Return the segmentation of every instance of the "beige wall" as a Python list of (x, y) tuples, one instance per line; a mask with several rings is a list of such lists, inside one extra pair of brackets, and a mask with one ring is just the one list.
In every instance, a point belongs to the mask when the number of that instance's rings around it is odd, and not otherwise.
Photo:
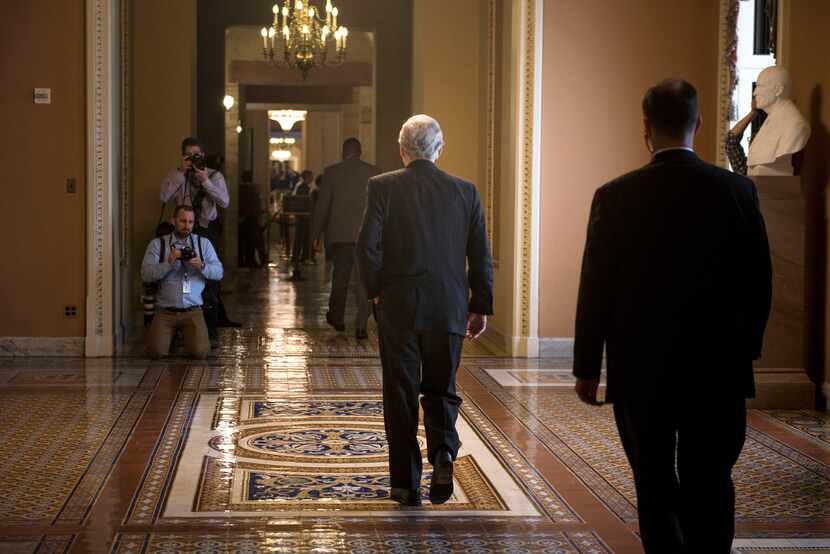
[(486, 14), (486, 2), (479, 0), (455, 0), (448, 2), (441, 0), (417, 0), (413, 6), (413, 112), (429, 114), (438, 120), (444, 133), (445, 147), (439, 162), (441, 169), (477, 184), (482, 192), (483, 178), (479, 165), (480, 143), (483, 139), (480, 124), (483, 91), (480, 87), (480, 32), (479, 19)]
[[(0, 303), (3, 315), (0, 319), (0, 336), (78, 337), (85, 335), (85, 212), (86, 194), (85, 171), (86, 140), (85, 119), (85, 12), (83, 4), (72, 0), (33, 0), (4, 3), (3, 31), (0, 35), (0, 74), (4, 83), (0, 94), (0, 117), (4, 130), (0, 137), (0, 164), (2, 168), (3, 211), (0, 220), (0, 236), (4, 237), (3, 268), (0, 272)], [(52, 104), (34, 105), (32, 89), (36, 88), (52, 88)], [(76, 305), (79, 311), (78, 318), (64, 319), (65, 305)], [(76, 178), (76, 194), (66, 193), (66, 178)]]
[[(133, 117), (131, 162), (133, 193), (132, 264), (134, 268), (134, 291), (140, 291), (138, 270), (146, 247), (153, 235), (160, 211), (160, 185), (167, 171), (181, 163), (180, 146), (183, 137), (195, 134), (196, 0), (178, 0), (174, 3), (163, 0), (142, 0), (133, 3), (132, 36), (133, 71), (132, 78)], [(135, 308), (139, 307), (138, 294), (134, 294)], [(166, 216), (171, 216), (169, 207)]]
[[(442, 169), (476, 183), (482, 198), (486, 203), (486, 154), (489, 27), (489, 2), (485, 0), (462, 0), (451, 2), (420, 0), (414, 3), (413, 64), (413, 113), (427, 113), (437, 118), (442, 126), (446, 143), (439, 165)], [(514, 270), (515, 152), (515, 74), (517, 45), (511, 32), (517, 0), (501, 0), (496, 3), (497, 34), (495, 115), (494, 208), (492, 249), (497, 262), (494, 274), (494, 315), (488, 327), (496, 333), (492, 340), (503, 348), (510, 348), (504, 339), (512, 334), (515, 296)]]
[[(794, 101), (811, 124), (812, 136), (806, 148), (802, 176), (809, 203), (807, 228), (808, 269), (808, 313), (812, 317), (808, 329), (808, 351), (810, 371), (815, 380), (830, 383), (830, 332), (827, 323), (830, 319), (830, 289), (827, 276), (830, 275), (828, 241), (827, 215), (829, 211), (827, 192), (830, 181), (830, 84), (830, 35), (827, 31), (830, 26), (830, 3), (825, 0), (791, 0), (785, 4), (788, 9), (783, 47), (783, 62), (792, 72)], [(825, 395), (830, 391), (830, 384), (825, 386)]]
[(590, 203), (595, 189), (616, 176), (641, 166), (649, 159), (642, 140), (641, 98), (648, 87), (666, 77), (683, 77), (699, 88), (704, 125), (695, 147), (701, 157), (714, 163), (716, 143), (718, 0), (697, 0), (693, 2), (666, 2), (662, 0), (632, 0), (625, 2), (572, 2), (564, 0), (544, 0), (545, 19), (542, 106), (540, 337), (572, 337), (581, 258)]

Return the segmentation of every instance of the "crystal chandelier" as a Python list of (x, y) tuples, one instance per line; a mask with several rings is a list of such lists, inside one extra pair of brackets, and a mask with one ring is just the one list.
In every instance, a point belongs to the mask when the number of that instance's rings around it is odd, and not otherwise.
[[(342, 65), (345, 59), (348, 29), (338, 25), (339, 9), (333, 6), (331, 0), (326, 0), (325, 16), (316, 8), (310, 0), (285, 0), (281, 8), (279, 2), (275, 3), (272, 9), (274, 19), (271, 27), (263, 27), (260, 32), (263, 42), (263, 54), (266, 61), (272, 65), (300, 69), (304, 80), (312, 68), (317, 67)], [(329, 50), (332, 45), (334, 50), (334, 60), (329, 60)], [(282, 49), (282, 57), (277, 53)]]
[(268, 118), (278, 123), (284, 132), (289, 132), (297, 122), (304, 121), (307, 114), (307, 110), (293, 110), (288, 109), (284, 110), (268, 110)]

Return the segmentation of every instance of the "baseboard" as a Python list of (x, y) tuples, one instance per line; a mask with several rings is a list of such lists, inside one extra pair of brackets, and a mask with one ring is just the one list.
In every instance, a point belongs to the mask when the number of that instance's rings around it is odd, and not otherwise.
[(506, 337), (498, 330), (492, 326), (488, 326), (485, 331), (478, 340), (482, 342), (484, 346), (494, 354), (499, 355), (508, 355), (508, 345), (506, 341)]
[(0, 357), (84, 357), (85, 337), (0, 337)]
[(517, 337), (509, 336), (504, 334), (494, 327), (490, 326), (485, 331), (480, 339), (486, 347), (498, 355), (503, 355), (513, 357), (523, 357), (534, 358), (539, 356), (539, 339), (535, 337)]
[(86, 337), (85, 344), (84, 355), (87, 357), (112, 357), (115, 351), (115, 337), (111, 334), (106, 335)]
[(755, 409), (814, 409), (816, 400), (816, 386), (802, 368), (756, 368), (755, 373), (755, 385), (756, 393), (755, 398), (748, 400), (747, 407)]
[(573, 359), (574, 338), (570, 337), (539, 337), (539, 357), (546, 358), (564, 358)]

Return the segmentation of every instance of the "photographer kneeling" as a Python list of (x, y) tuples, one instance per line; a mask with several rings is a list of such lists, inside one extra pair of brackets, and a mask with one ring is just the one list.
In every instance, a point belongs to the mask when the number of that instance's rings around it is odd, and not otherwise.
[(195, 217), (193, 207), (181, 205), (174, 210), (174, 232), (151, 241), (146, 250), (141, 269), (141, 277), (144, 282), (158, 282), (155, 306), (155, 314), (147, 335), (147, 344), (150, 357), (159, 358), (168, 354), (173, 336), (177, 329), (182, 329), (187, 354), (197, 358), (205, 358), (210, 351), (210, 343), (202, 309), (202, 293), (207, 279), (218, 280), (223, 277), (223, 267), (215, 252), (211, 241), (192, 233)]

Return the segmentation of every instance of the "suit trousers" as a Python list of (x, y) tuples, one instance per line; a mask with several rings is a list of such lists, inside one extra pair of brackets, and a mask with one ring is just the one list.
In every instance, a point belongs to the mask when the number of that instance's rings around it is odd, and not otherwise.
[(674, 398), (628, 398), (614, 403), (614, 413), (620, 437), (634, 476), (637, 498), (640, 531), (646, 553), (675, 554), (697, 553), (726, 554), (730, 553), (734, 532), (735, 496), (731, 473), (745, 442), (746, 412), (744, 397), (720, 398), (707, 397), (701, 404), (701, 396), (691, 400)]
[(346, 300), (353, 272), (355, 279), (354, 293), (357, 312), (355, 323), (357, 329), (366, 329), (369, 312), (369, 300), (361, 280), (357, 274), (357, 267), (355, 261), (355, 243), (347, 243), (339, 242), (332, 244), (333, 270), (332, 285), (329, 303), (329, 311), (334, 322), (340, 324), (344, 323)]
[(148, 331), (147, 340), (148, 353), (151, 358), (158, 359), (168, 354), (173, 336), (177, 329), (182, 329), (183, 333), (185, 349), (190, 356), (201, 359), (207, 357), (210, 351), (210, 345), (207, 329), (202, 311), (198, 309), (184, 312), (172, 312), (158, 307)]
[(419, 421), (418, 399), (420, 394), (424, 418), (428, 460), (433, 461), (439, 449), (446, 449), (455, 458), (461, 443), (456, 428), (456, 422), (461, 399), (456, 392), (456, 373), (460, 360), (464, 337), (446, 332), (420, 332), (395, 329), (385, 319), (382, 307), (378, 306), (379, 335), (383, 377), (384, 420), (388, 444), (391, 487), (415, 490), (421, 486), (422, 457), (417, 436)]

